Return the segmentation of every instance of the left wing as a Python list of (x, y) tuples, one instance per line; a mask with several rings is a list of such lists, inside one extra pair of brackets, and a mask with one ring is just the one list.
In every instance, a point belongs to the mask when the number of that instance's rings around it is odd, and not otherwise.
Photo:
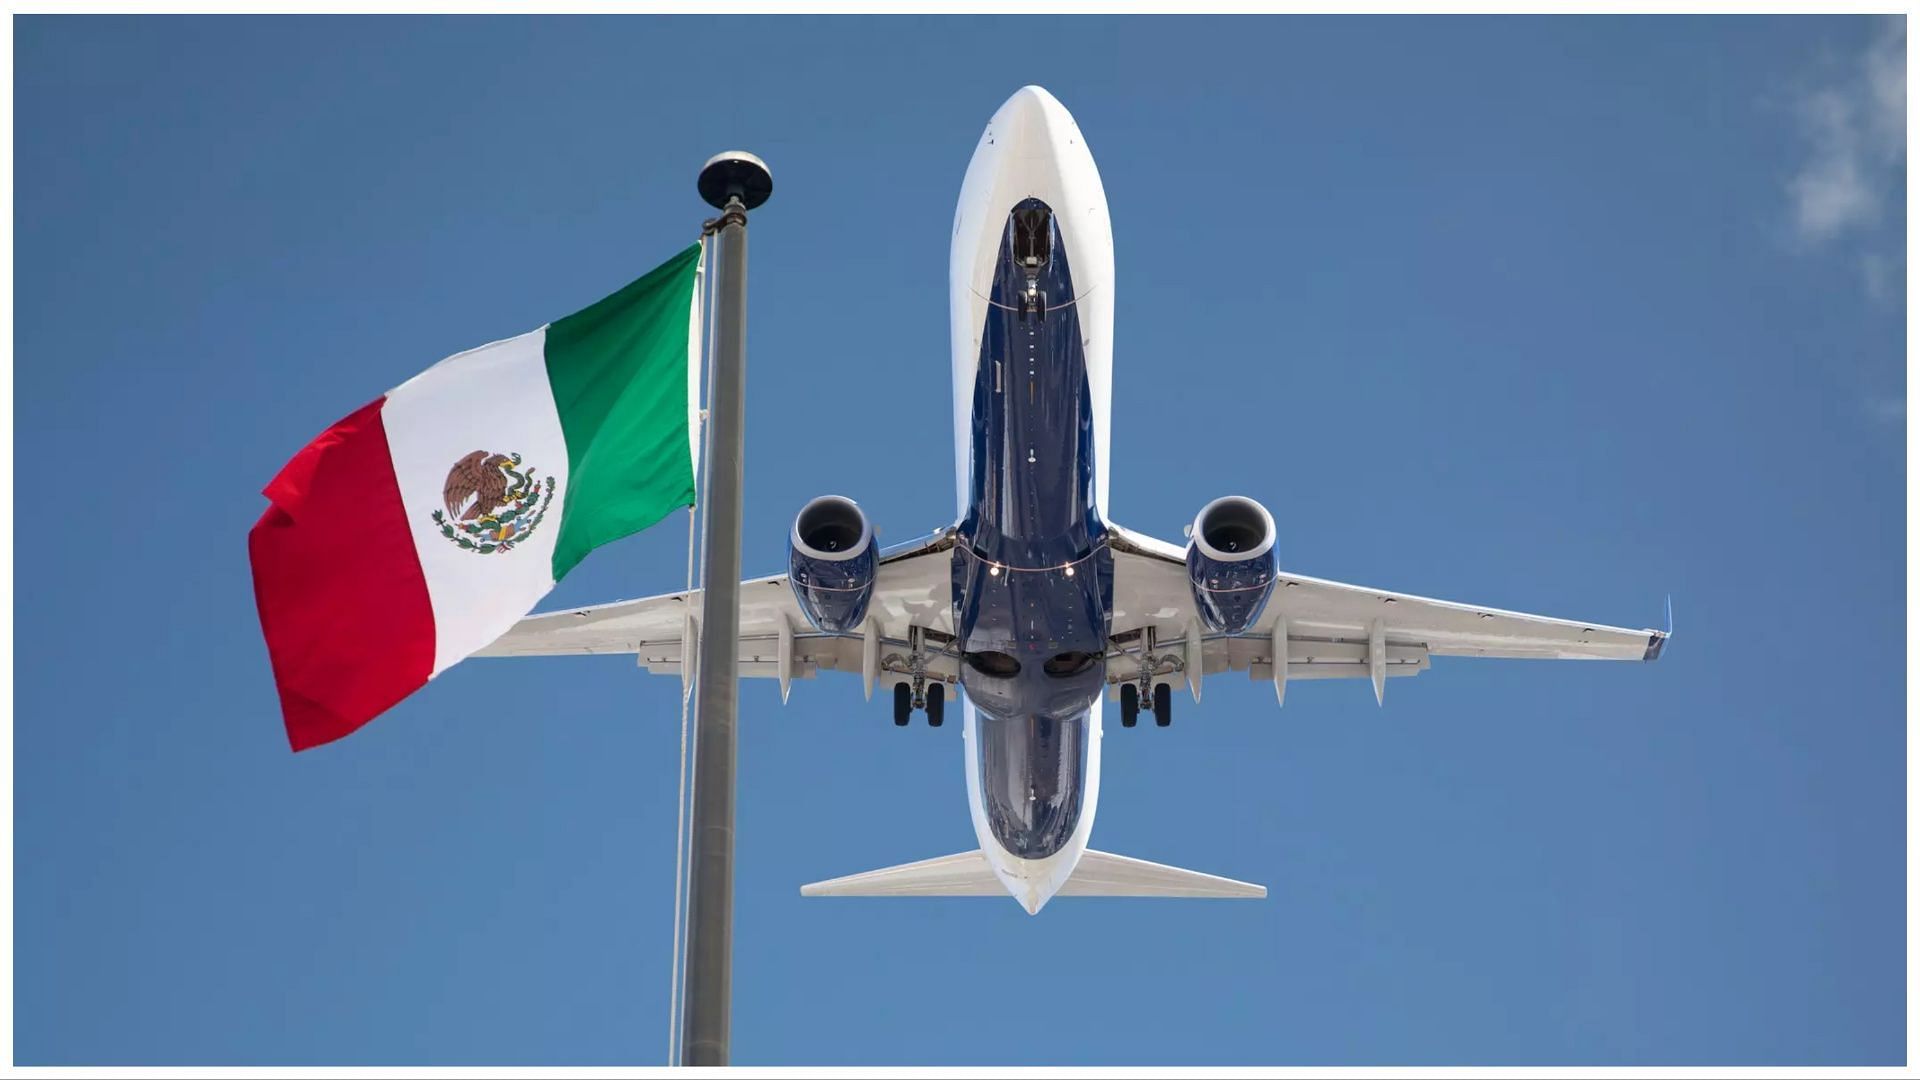
[[(958, 678), (958, 659), (946, 645), (952, 637), (950, 552), (954, 543), (951, 529), (881, 552), (867, 626), (875, 642), (871, 646), (860, 634), (842, 635), (816, 632), (798, 606), (785, 574), (742, 581), (740, 588), (739, 676), (789, 679), (813, 677), (819, 669), (866, 672), (871, 649), (874, 675), (882, 671), (908, 672), (905, 651), (909, 624), (928, 629), (928, 676), (950, 682)], [(700, 589), (529, 616), (475, 656), (485, 657), (633, 653), (650, 673), (687, 675), (685, 658), (695, 652)]]
[[(1129, 656), (1109, 656), (1109, 681), (1115, 684), (1139, 676), (1141, 651), (1161, 654), (1155, 672), (1182, 671), (1197, 696), (1201, 675), (1246, 670), (1255, 679), (1271, 679), (1282, 696), (1286, 680), (1304, 678), (1370, 678), (1380, 694), (1386, 677), (1413, 675), (1428, 668), (1432, 655), (1551, 659), (1655, 660), (1669, 635), (1659, 630), (1622, 628), (1426, 598), (1326, 580), (1279, 570), (1272, 595), (1256, 623), (1241, 635), (1202, 634), (1187, 578), (1184, 548), (1115, 526), (1109, 526), (1115, 564), (1113, 637), (1141, 643)], [(1285, 641), (1286, 664), (1276, 670), (1280, 641)], [(1141, 639), (1151, 634), (1157, 649), (1147, 651)]]

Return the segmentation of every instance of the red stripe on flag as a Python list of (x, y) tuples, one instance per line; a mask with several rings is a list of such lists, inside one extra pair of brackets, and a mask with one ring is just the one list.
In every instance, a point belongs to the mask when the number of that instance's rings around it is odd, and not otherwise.
[(375, 400), (330, 427), (293, 457), (263, 492), (273, 503), (250, 531), (249, 546), (257, 605), (277, 684), (289, 740), (295, 752), (329, 742), (354, 731), (428, 681), (435, 657), (435, 630), (430, 599), (399, 492), (381, 416), (384, 398)]

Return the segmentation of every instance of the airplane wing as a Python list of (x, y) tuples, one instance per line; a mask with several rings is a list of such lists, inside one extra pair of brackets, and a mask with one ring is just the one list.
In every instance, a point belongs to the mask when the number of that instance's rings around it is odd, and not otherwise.
[[(1272, 597), (1254, 625), (1239, 635), (1203, 633), (1186, 577), (1185, 548), (1110, 524), (1109, 539), (1114, 559), (1113, 616), (1107, 678), (1111, 698), (1147, 664), (1159, 679), (1184, 677), (1197, 699), (1205, 675), (1239, 671), (1273, 683), (1282, 700), (1289, 680), (1364, 677), (1383, 696), (1385, 678), (1418, 675), (1435, 656), (1621, 660), (1654, 660), (1669, 634), (1533, 615), (1396, 593), (1281, 571)], [(957, 683), (959, 664), (952, 623), (950, 556), (956, 538), (952, 527), (882, 552), (864, 634), (837, 634), (815, 631), (799, 608), (784, 574), (751, 579), (740, 584), (739, 675), (780, 680), (784, 697), (792, 679), (812, 679), (821, 669), (862, 673), (868, 696), (881, 674), (911, 674), (909, 626), (924, 629), (928, 677)], [(699, 590), (528, 616), (476, 656), (634, 654), (648, 672), (689, 677), (696, 644)], [(1287, 663), (1274, 664), (1284, 638)]]
[[(1162, 652), (1155, 672), (1182, 671), (1197, 697), (1202, 675), (1245, 670), (1255, 679), (1271, 679), (1282, 698), (1287, 680), (1306, 678), (1370, 678), (1380, 695), (1386, 676), (1411, 676), (1427, 669), (1433, 656), (1652, 661), (1658, 657), (1669, 634), (1648, 628), (1635, 630), (1444, 601), (1315, 578), (1280, 570), (1273, 595), (1255, 624), (1240, 635), (1203, 635), (1186, 576), (1185, 548), (1110, 525), (1115, 567), (1113, 638), (1134, 643), (1127, 656), (1109, 656), (1109, 680), (1115, 685), (1138, 676), (1142, 653)], [(1279, 640), (1285, 641), (1287, 663), (1276, 671)], [(1145, 648), (1150, 635), (1155, 649)]]
[[(739, 675), (782, 679), (783, 693), (789, 680), (813, 678), (819, 669), (865, 672), (871, 649), (874, 675), (888, 671), (907, 673), (908, 626), (927, 628), (928, 674), (950, 682), (958, 679), (958, 657), (952, 653), (950, 552), (954, 542), (951, 528), (881, 552), (867, 624), (874, 639), (816, 632), (798, 606), (784, 573), (747, 580), (740, 585)], [(695, 652), (700, 589), (528, 616), (475, 656), (492, 657), (585, 654), (637, 654), (639, 664), (653, 674), (689, 675), (684, 659)]]

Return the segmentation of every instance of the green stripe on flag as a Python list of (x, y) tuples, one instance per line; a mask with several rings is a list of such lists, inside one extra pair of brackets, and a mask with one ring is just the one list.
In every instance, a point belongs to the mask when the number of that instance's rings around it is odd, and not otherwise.
[(697, 242), (643, 277), (588, 308), (550, 324), (545, 335), (545, 363), (567, 448), (570, 468), (553, 559), (553, 577), (557, 582), (593, 548), (650, 527), (678, 507), (692, 505), (696, 499), (688, 411), (690, 313), (700, 246)]

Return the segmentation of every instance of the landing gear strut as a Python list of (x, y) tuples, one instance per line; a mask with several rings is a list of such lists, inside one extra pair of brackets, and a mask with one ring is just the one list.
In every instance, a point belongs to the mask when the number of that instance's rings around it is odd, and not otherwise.
[(941, 727), (944, 721), (945, 683), (937, 678), (929, 683), (925, 652), (924, 629), (917, 626), (909, 627), (910, 656), (908, 662), (911, 680), (896, 683), (894, 687), (894, 724), (899, 727), (909, 726), (914, 710), (925, 710), (929, 727)]
[(1139, 657), (1139, 673), (1136, 679), (1122, 684), (1120, 690), (1121, 723), (1126, 729), (1136, 726), (1143, 705), (1153, 713), (1156, 726), (1167, 727), (1171, 725), (1172, 693), (1171, 683), (1154, 683), (1154, 652), (1157, 645), (1153, 628), (1148, 626), (1143, 632)]

